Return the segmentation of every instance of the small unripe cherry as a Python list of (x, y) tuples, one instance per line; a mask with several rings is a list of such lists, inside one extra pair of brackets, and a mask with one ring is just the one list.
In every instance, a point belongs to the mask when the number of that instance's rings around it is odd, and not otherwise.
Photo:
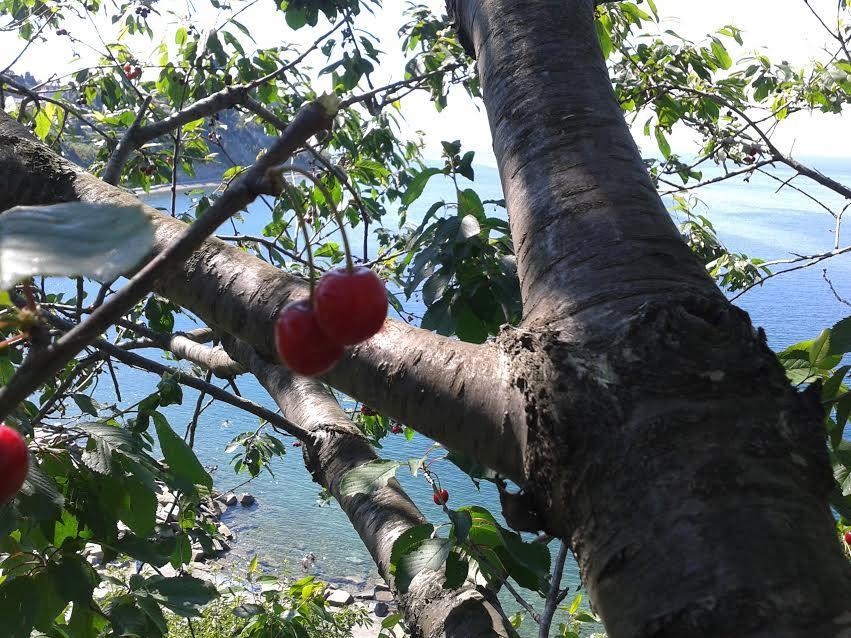
[(387, 295), (382, 280), (371, 270), (363, 266), (356, 266), (350, 272), (347, 268), (331, 270), (321, 277), (316, 287), (314, 295), (314, 306), (317, 321), (322, 330), (332, 340), (344, 346), (361, 343), (376, 334), (382, 327), (387, 316), (388, 306)]
[(441, 505), (448, 502), (449, 496), (447, 490), (442, 489), (438, 492), (433, 492), (433, 500), (436, 505)]
[(311, 304), (307, 301), (299, 301), (287, 305), (279, 313), (275, 327), (275, 339), (278, 353), (283, 362), (295, 373), (306, 376), (316, 376), (329, 370), (343, 356), (343, 347), (332, 341), (323, 333), (318, 324)]
[(846, 544), (851, 545), (851, 530), (849, 530), (845, 532), (844, 537)]
[(16, 430), (4, 425), (0, 425), (0, 505), (12, 498), (20, 489), (26, 479), (29, 462), (29, 455), (27, 446), (24, 440)]

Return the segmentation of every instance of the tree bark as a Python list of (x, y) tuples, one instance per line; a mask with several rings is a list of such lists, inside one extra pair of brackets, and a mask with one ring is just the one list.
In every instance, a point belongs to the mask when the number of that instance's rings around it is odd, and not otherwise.
[[(301, 425), (312, 434), (304, 448), (305, 463), (316, 482), (329, 490), (351, 521), (386, 582), (392, 584), (394, 579), (390, 573), (390, 556), (394, 542), (403, 532), (427, 521), (394, 479), (371, 495), (340, 496), (340, 482), (348, 471), (378, 458), (372, 447), (320, 382), (304, 377), (295, 377), (283, 367), (272, 365), (262, 359), (245, 343), (225, 338), (226, 351), (254, 374), (278, 405), (285, 417)], [(468, 581), (458, 590), (443, 589), (443, 572), (420, 572), (405, 595), (395, 592), (413, 638), (516, 637), (516, 633), (502, 613), (493, 593), (477, 587)]]
[(833, 487), (817, 390), (798, 394), (746, 314), (728, 304), (684, 245), (650, 181), (613, 94), (596, 35), (592, 0), (541, 0), (519, 3), (508, 0), (451, 0), (447, 3), (466, 48), (476, 57), (510, 219), (524, 303), (524, 324), (499, 339), (511, 355), (513, 384), (523, 392), (528, 429), (524, 458), (527, 489), (534, 495), (546, 529), (571, 542), (592, 599), (612, 638), (694, 636), (838, 636), (851, 631), (851, 573), (838, 545), (827, 497)]

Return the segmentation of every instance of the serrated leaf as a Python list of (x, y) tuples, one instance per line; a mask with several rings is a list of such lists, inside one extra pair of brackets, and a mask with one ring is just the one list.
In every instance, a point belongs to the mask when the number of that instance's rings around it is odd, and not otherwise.
[(395, 540), (391, 551), (390, 564), (390, 568), (391, 574), (395, 573), (396, 566), (400, 558), (412, 548), (433, 535), (435, 530), (434, 526), (429, 523), (422, 523), (406, 530)]
[(40, 469), (31, 459), (27, 476), (21, 489), (21, 494), (31, 497), (37, 497), (40, 502), (48, 504), (57, 510), (61, 510), (64, 505), (64, 498), (60, 492), (55, 482)]
[(341, 481), (340, 490), (342, 498), (361, 494), (370, 494), (385, 486), (390, 479), (394, 477), (397, 470), (402, 464), (398, 462), (381, 459), (377, 459), (352, 469), (348, 471)]
[(417, 574), (427, 569), (437, 571), (445, 563), (453, 545), (449, 540), (440, 538), (424, 540), (400, 557), (396, 568), (395, 579), (396, 586), (400, 593), (406, 593), (411, 583)]
[(851, 317), (847, 317), (834, 325), (831, 329), (831, 334), (829, 350), (829, 355), (843, 355), (851, 351)]
[(163, 415), (158, 412), (151, 412), (162, 451), (171, 471), (178, 477), (194, 485), (202, 485), (211, 490), (213, 483), (212, 478), (206, 471), (192, 450), (181, 437), (176, 434)]
[(153, 244), (153, 227), (142, 206), (121, 206), (67, 202), (53, 205), (13, 207), (0, 215), (0, 288), (7, 289), (22, 279), (37, 275), (82, 276), (102, 281), (109, 281), (135, 268), (150, 251)]
[(830, 348), (831, 332), (829, 329), (825, 329), (812, 343), (812, 344), (808, 350), (809, 360), (810, 364), (816, 366), (827, 356), (829, 355)]

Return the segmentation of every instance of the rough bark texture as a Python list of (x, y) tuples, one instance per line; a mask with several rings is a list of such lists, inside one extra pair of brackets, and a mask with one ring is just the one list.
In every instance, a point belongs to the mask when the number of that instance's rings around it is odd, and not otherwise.
[(476, 56), (517, 253), (525, 317), (522, 328), (505, 332), (499, 341), (509, 354), (514, 385), (522, 394), (528, 429), (524, 458), (527, 489), (535, 495), (546, 528), (571, 542), (591, 597), (612, 638), (695, 636), (845, 636), (851, 626), (851, 577), (836, 540), (827, 498), (832, 485), (818, 396), (796, 393), (745, 313), (729, 305), (682, 242), (652, 185), (613, 95), (595, 33), (592, 0), (516, 2), (509, 0), (452, 0), (448, 4), (467, 49)]
[[(310, 431), (312, 437), (304, 446), (305, 462), (315, 481), (329, 490), (349, 518), (374, 560), (382, 577), (391, 585), (390, 556), (394, 541), (405, 531), (427, 521), (394, 479), (373, 494), (341, 498), (340, 483), (346, 472), (379, 457), (320, 382), (302, 377), (295, 377), (285, 369), (265, 362), (246, 344), (226, 338), (227, 351), (254, 374), (280, 407), (284, 416)], [(459, 590), (444, 590), (442, 572), (423, 572), (415, 578), (406, 594), (397, 597), (414, 638), (455, 638), (516, 636), (491, 593), (467, 583)]]

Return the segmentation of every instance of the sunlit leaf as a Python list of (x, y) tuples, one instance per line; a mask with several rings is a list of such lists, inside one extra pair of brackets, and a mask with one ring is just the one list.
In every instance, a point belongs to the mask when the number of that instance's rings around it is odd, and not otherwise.
[(48, 206), (17, 206), (0, 214), (0, 288), (7, 289), (22, 279), (36, 275), (83, 276), (106, 282), (133, 269), (150, 252), (153, 242), (153, 227), (142, 206), (120, 206), (67, 202)]

